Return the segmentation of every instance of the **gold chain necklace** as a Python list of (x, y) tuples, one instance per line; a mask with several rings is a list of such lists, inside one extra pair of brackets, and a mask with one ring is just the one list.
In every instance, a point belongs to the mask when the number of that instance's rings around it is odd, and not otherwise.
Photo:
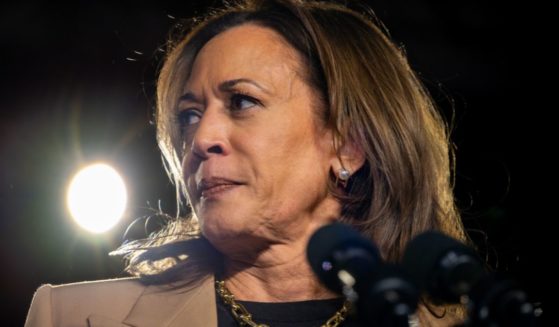
[[(216, 289), (219, 296), (225, 303), (231, 307), (231, 311), (233, 316), (241, 326), (260, 327), (270, 327), (265, 324), (258, 324), (252, 320), (252, 316), (242, 304), (237, 303), (233, 295), (226, 287), (224, 281), (216, 280)], [(320, 327), (335, 327), (340, 325), (345, 319), (349, 310), (350, 302), (346, 300), (340, 310), (339, 310)]]

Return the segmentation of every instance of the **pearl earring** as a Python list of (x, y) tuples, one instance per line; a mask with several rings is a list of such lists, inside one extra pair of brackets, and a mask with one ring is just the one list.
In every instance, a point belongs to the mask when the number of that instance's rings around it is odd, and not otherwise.
[(350, 171), (344, 168), (341, 168), (339, 171), (339, 176), (340, 180), (347, 182), (349, 179), (351, 175), (350, 176)]
[(350, 171), (344, 168), (342, 168), (338, 171), (338, 175), (336, 180), (344, 189), (345, 187), (346, 189), (347, 183), (351, 175)]

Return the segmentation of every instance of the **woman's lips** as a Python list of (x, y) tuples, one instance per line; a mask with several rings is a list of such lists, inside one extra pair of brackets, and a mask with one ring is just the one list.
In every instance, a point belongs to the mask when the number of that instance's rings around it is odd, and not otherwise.
[(219, 177), (213, 177), (211, 178), (206, 178), (201, 180), (197, 185), (198, 194), (200, 199), (211, 199), (216, 198), (238, 186), (242, 183)]
[(220, 184), (222, 185), (217, 185), (206, 189), (201, 192), (201, 198), (204, 199), (208, 199), (215, 198), (224, 193), (240, 185), (238, 184)]

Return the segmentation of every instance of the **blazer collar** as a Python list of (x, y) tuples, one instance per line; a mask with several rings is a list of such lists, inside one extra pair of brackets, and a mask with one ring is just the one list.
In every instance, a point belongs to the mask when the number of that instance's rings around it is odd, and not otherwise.
[(213, 276), (205, 279), (197, 286), (187, 289), (170, 290), (157, 286), (147, 286), (126, 317), (121, 323), (98, 315), (89, 315), (88, 320), (90, 327), (127, 327), (131, 326), (138, 327), (180, 327), (186, 326), (197, 327), (212, 327), (217, 326), (217, 318), (214, 279)]

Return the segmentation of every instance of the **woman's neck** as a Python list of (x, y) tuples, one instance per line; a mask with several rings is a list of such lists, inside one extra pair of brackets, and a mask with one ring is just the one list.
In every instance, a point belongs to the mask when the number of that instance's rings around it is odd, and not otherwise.
[(332, 292), (322, 285), (312, 271), (306, 259), (304, 248), (277, 245), (272, 247), (264, 253), (260, 254), (255, 262), (248, 263), (240, 260), (226, 259), (224, 279), (226, 286), (237, 300), (261, 302), (287, 302), (322, 299), (327, 299), (339, 297), (336, 293)]
[(261, 302), (289, 302), (309, 300), (338, 298), (339, 296), (322, 285), (312, 270), (306, 256), (306, 250), (309, 240), (315, 231), (323, 225), (337, 220), (341, 210), (339, 202), (333, 198), (329, 198), (314, 208), (312, 212), (301, 216), (294, 220), (298, 224), (284, 225), (266, 225), (265, 232), (256, 233), (261, 238), (254, 238), (253, 242), (237, 240), (228, 246), (220, 249), (225, 258), (224, 277), (225, 285), (238, 300)]

